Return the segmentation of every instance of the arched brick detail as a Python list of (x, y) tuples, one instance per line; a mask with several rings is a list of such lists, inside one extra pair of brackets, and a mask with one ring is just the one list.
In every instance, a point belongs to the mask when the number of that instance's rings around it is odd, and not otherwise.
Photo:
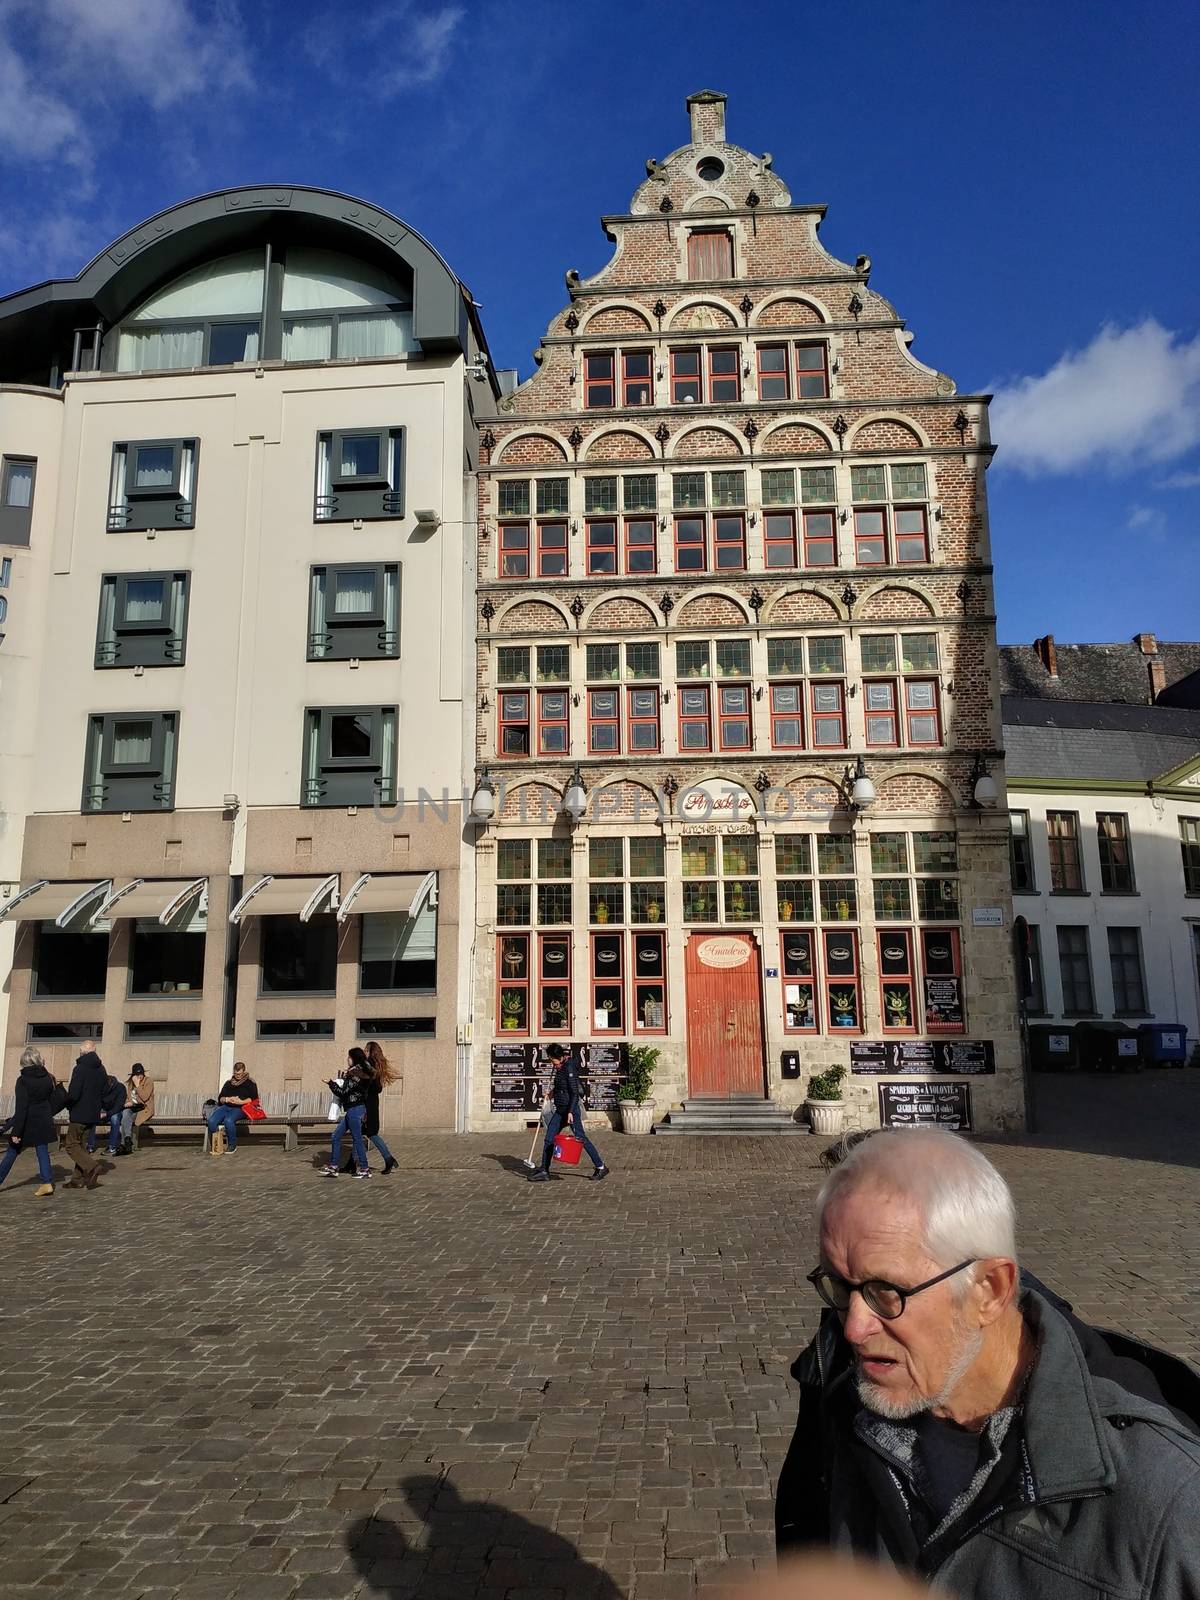
[(614, 597), (601, 602), (585, 621), (588, 629), (631, 629), (644, 630), (657, 628), (658, 622), (653, 612), (641, 602), (627, 597)]
[(754, 325), (762, 327), (794, 326), (825, 323), (828, 319), (816, 305), (806, 300), (793, 297), (782, 297), (765, 304), (754, 318)]
[(544, 465), (565, 463), (568, 459), (566, 450), (558, 441), (545, 434), (526, 433), (512, 437), (505, 442), (497, 458), (498, 463), (508, 466)]
[(937, 615), (930, 599), (913, 589), (899, 586), (884, 586), (862, 599), (855, 608), (855, 619), (861, 621), (890, 621), (898, 619), (919, 619), (926, 620)]
[(719, 458), (738, 458), (744, 454), (743, 446), (736, 436), (720, 428), (700, 426), (677, 436), (673, 444), (672, 459)]
[(615, 429), (596, 434), (588, 441), (584, 458), (587, 462), (602, 461), (642, 461), (655, 459), (655, 454), (650, 444), (637, 433), (623, 429)]
[(546, 602), (530, 600), (516, 604), (512, 609), (504, 612), (499, 620), (505, 632), (522, 633), (535, 631), (556, 634), (568, 628), (567, 618), (556, 607)]
[(798, 424), (784, 424), (767, 434), (761, 444), (761, 454), (774, 456), (783, 455), (828, 454), (833, 448), (828, 439), (814, 427)]
[(498, 819), (502, 821), (548, 822), (553, 820), (559, 808), (561, 797), (552, 787), (538, 782), (528, 782), (511, 789), (505, 788)]
[(611, 333), (642, 333), (650, 331), (650, 321), (639, 311), (629, 305), (603, 307), (594, 313), (583, 325), (583, 331), (590, 334)]
[(877, 810), (882, 813), (910, 812), (923, 814), (955, 810), (955, 802), (952, 793), (941, 783), (925, 775), (910, 773), (892, 776), (877, 784)]
[(913, 427), (897, 419), (885, 419), (865, 422), (853, 436), (850, 445), (851, 449), (892, 450), (908, 451), (925, 448), (923, 441)]
[(837, 606), (827, 598), (811, 591), (798, 590), (785, 593), (774, 599), (762, 620), (772, 626), (806, 623), (838, 623), (842, 621), (842, 615)]
[(788, 781), (787, 785), (777, 785), (767, 797), (767, 810), (770, 815), (787, 817), (793, 815), (809, 818), (818, 815), (830, 815), (844, 805), (844, 800), (836, 785), (820, 775), (803, 775)]
[(604, 785), (592, 791), (589, 797), (588, 818), (593, 822), (623, 819), (651, 825), (662, 818), (664, 804), (649, 786), (630, 781), (623, 781)]
[(675, 627), (681, 629), (704, 627), (745, 627), (748, 619), (744, 610), (731, 599), (717, 594), (706, 594), (695, 597), (682, 606), (675, 619)]
[(729, 309), (714, 301), (707, 300), (700, 302), (693, 302), (676, 308), (669, 325), (672, 331), (712, 328), (732, 328), (737, 326), (737, 319)]

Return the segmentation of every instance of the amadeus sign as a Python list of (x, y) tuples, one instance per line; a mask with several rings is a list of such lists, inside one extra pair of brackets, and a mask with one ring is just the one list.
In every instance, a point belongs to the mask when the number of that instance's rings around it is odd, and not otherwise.
[(756, 801), (745, 789), (737, 784), (707, 781), (693, 786), (682, 795), (678, 804), (678, 814), (684, 822), (743, 822), (754, 818), (758, 812)]

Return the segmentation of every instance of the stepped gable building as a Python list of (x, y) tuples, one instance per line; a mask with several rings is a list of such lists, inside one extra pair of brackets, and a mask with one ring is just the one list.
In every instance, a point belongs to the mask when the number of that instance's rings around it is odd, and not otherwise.
[[(0, 959), (7, 974), (6, 1090), (24, 1044), (38, 1042), (58, 1075), (68, 1072), (82, 1037), (95, 1036), (111, 1071), (140, 1059), (157, 1083), (159, 1113), (194, 1111), (242, 1057), (272, 1108), (326, 1109), (325, 1081), (357, 1040), (380, 1037), (404, 1078), (384, 1099), (387, 1125), (454, 1126), (458, 1051), (470, 949), (459, 942), (465, 675), (473, 654), (463, 524), (473, 525), (476, 416), (492, 414), (496, 395), (472, 298), (435, 250), (394, 215), (344, 195), (297, 187), (236, 188), (171, 207), (110, 244), (77, 278), (37, 286), (0, 301), (0, 582), (7, 586), (1, 673)], [(404, 805), (424, 787), (437, 805)]]
[[(812, 1073), (856, 1061), (845, 1089), (852, 1123), (877, 1123), (886, 1079), (908, 1069), (897, 1107), (922, 1075), (953, 1086), (920, 1102), (953, 1118), (969, 1099), (976, 1128), (1022, 1123), (990, 553), (983, 474), (990, 457), (986, 396), (958, 396), (950, 379), (916, 360), (896, 310), (870, 286), (870, 261), (838, 262), (818, 242), (824, 206), (795, 203), (771, 161), (727, 142), (723, 94), (690, 97), (690, 142), (648, 169), (627, 213), (603, 219), (613, 258), (590, 280), (567, 273), (568, 303), (546, 331), (535, 374), (502, 401), (480, 440), (478, 567), (478, 910), (472, 1124), (502, 1126), (536, 1104), (537, 1044), (555, 1036), (587, 1045), (596, 1107), (625, 1045), (657, 1046), (657, 1114), (683, 1101), (734, 1099), (798, 1105)], [(995, 1071), (967, 1079), (947, 1065), (994, 1063)]]

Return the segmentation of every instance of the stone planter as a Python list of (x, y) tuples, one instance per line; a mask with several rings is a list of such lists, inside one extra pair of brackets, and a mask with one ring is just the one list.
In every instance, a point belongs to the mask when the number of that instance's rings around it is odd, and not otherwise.
[(805, 1103), (808, 1113), (812, 1132), (817, 1135), (830, 1136), (838, 1134), (842, 1131), (844, 1112), (844, 1100), (829, 1100), (819, 1101), (808, 1099)]
[(648, 1135), (652, 1128), (655, 1105), (654, 1100), (648, 1100), (641, 1104), (626, 1099), (618, 1102), (621, 1111), (622, 1129), (626, 1134)]

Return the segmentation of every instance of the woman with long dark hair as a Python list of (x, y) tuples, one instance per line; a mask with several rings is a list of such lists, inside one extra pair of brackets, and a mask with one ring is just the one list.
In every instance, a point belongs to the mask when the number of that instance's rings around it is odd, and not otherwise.
[(347, 1071), (341, 1080), (328, 1079), (328, 1085), (342, 1112), (333, 1132), (330, 1159), (324, 1170), (325, 1177), (336, 1177), (339, 1173), (342, 1137), (349, 1130), (357, 1167), (354, 1176), (363, 1180), (371, 1176), (362, 1132), (371, 1081), (373, 1077), (365, 1052), (360, 1047), (352, 1047), (348, 1053)]
[(368, 1042), (365, 1053), (372, 1073), (372, 1090), (363, 1127), (364, 1134), (384, 1158), (383, 1175), (388, 1175), (399, 1166), (380, 1132), (380, 1114), (379, 1105), (381, 1092), (390, 1086), (399, 1076), (390, 1063), (380, 1044), (373, 1040)]

